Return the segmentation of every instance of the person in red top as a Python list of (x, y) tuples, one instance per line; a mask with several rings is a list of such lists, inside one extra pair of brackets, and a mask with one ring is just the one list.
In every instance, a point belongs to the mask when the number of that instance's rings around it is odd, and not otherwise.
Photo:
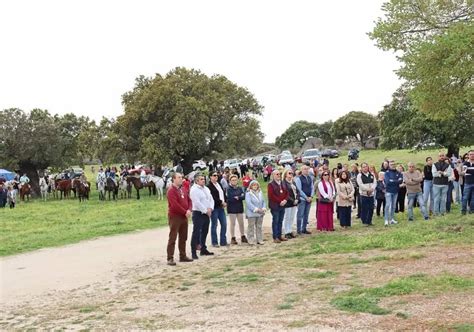
[(172, 177), (172, 184), (167, 192), (168, 206), (168, 217), (170, 230), (167, 251), (167, 264), (172, 266), (176, 265), (174, 259), (174, 255), (176, 239), (179, 233), (178, 245), (180, 256), (180, 262), (192, 262), (193, 259), (186, 257), (186, 243), (188, 231), (188, 219), (192, 213), (192, 204), (189, 195), (189, 190), (184, 189), (182, 185), (183, 183), (183, 177), (181, 173), (174, 173)]
[(182, 187), (182, 188), (186, 190), (189, 195), (190, 189), (190, 183), (189, 179), (185, 177), (183, 180)]
[(242, 179), (242, 183), (244, 188), (247, 189), (249, 185), (252, 180), (251, 175), (250, 177), (250, 172), (247, 172), (243, 178)]
[(287, 239), (282, 236), (282, 225), (284, 217), (285, 210), (285, 206), (287, 202), (289, 194), (286, 186), (282, 184), (281, 178), (281, 174), (279, 170), (274, 170), (272, 173), (273, 180), (268, 184), (268, 194), (269, 206), (271, 211), (272, 217), (272, 231), (274, 243), (279, 243), (282, 241), (287, 241)]

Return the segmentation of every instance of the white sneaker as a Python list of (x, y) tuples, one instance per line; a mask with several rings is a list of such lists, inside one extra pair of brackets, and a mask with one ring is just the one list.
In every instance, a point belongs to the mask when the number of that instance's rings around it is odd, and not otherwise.
[(396, 222), (393, 218), (390, 223), (393, 224), (398, 224), (397, 221)]
[(389, 224), (387, 220), (385, 220), (384, 225), (384, 226), (388, 226)]

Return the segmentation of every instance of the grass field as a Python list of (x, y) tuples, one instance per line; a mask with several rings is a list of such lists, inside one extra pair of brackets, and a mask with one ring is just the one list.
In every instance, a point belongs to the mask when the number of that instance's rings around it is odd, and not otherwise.
[[(0, 211), (0, 224), (2, 228), (0, 236), (0, 256), (10, 255), (42, 248), (72, 243), (92, 238), (163, 226), (167, 224), (167, 218), (166, 214), (167, 206), (166, 199), (159, 202), (155, 196), (149, 197), (147, 190), (141, 190), (141, 198), (138, 202), (133, 191), (132, 199), (113, 202), (99, 202), (90, 166), (86, 166), (85, 170), (88, 177), (93, 183), (90, 201), (81, 204), (76, 200), (50, 200), (46, 203), (36, 199), (28, 203), (19, 203), (15, 210), (4, 209)], [(385, 151), (375, 150), (362, 150), (358, 162), (366, 161), (378, 168), (385, 157), (389, 157), (405, 164), (409, 161), (423, 164), (426, 156), (436, 157), (438, 150), (425, 151), (414, 153), (405, 150)], [(330, 168), (335, 167), (337, 162), (348, 163), (345, 155), (337, 159), (330, 159)], [(266, 191), (266, 186), (262, 186), (263, 190)]]

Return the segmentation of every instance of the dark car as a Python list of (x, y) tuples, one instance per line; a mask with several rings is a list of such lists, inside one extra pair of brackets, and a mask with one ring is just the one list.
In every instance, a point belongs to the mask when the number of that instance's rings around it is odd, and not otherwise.
[(337, 150), (331, 149), (325, 149), (324, 151), (323, 149), (321, 156), (323, 157), (334, 158), (338, 158), (339, 156), (339, 154)]

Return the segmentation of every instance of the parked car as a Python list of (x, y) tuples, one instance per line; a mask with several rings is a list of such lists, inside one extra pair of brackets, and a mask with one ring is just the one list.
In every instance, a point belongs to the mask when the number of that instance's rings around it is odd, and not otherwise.
[(207, 164), (202, 160), (195, 160), (192, 166), (193, 170), (195, 171), (199, 170), (202, 171), (207, 169)]
[(339, 156), (339, 154), (337, 150), (331, 149), (326, 149), (322, 151), (321, 156), (323, 157), (334, 158), (338, 158)]
[(321, 157), (321, 153), (319, 149), (308, 149), (303, 153), (302, 160), (303, 163), (311, 162), (313, 160), (318, 159)]
[(229, 159), (224, 161), (224, 168), (235, 169), (233, 168), (239, 169), (241, 162), (241, 160), (237, 159)]
[(278, 164), (283, 166), (289, 164), (291, 165), (294, 164), (295, 161), (292, 155), (290, 154), (281, 154), (279, 160), (278, 159)]
[(264, 156), (267, 157), (267, 161), (270, 162), (275, 162), (276, 160), (276, 156), (272, 154), (268, 154)]

